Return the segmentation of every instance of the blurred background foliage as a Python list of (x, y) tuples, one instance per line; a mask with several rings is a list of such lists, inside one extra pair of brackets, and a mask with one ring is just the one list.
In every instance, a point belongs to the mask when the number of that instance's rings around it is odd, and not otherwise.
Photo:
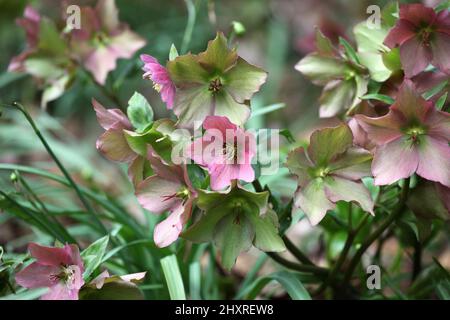
[[(26, 5), (31, 5), (41, 13), (56, 20), (60, 16), (62, 0), (29, 1), (23, 0), (0, 0), (0, 99), (2, 103), (20, 102), (27, 107), (55, 153), (68, 169), (78, 183), (93, 191), (102, 200), (110, 203), (119, 214), (111, 220), (112, 232), (124, 244), (134, 243), (125, 250), (125, 261), (108, 260), (107, 266), (118, 274), (148, 270), (149, 274), (142, 288), (147, 298), (157, 299), (170, 297), (158, 260), (172, 253), (177, 255), (187, 292), (191, 298), (227, 298), (252, 296), (249, 292), (258, 276), (267, 275), (278, 269), (276, 264), (268, 262), (267, 256), (255, 250), (241, 256), (232, 274), (225, 273), (216, 263), (214, 249), (208, 245), (191, 245), (181, 241), (169, 248), (157, 249), (151, 241), (153, 228), (159, 218), (143, 211), (135, 199), (124, 168), (103, 159), (95, 148), (95, 141), (101, 131), (91, 105), (92, 96), (108, 107), (117, 107), (114, 102), (87, 77), (80, 71), (69, 90), (60, 98), (49, 103), (45, 111), (39, 108), (42, 91), (29, 75), (10, 73), (6, 71), (11, 58), (21, 52), (25, 45), (25, 33), (14, 21), (21, 16)], [(321, 89), (312, 84), (294, 69), (294, 65), (313, 48), (312, 40), (315, 26), (327, 29), (332, 37), (342, 36), (352, 42), (352, 27), (367, 18), (366, 8), (376, 3), (382, 7), (391, 1), (308, 0), (192, 0), (195, 10), (195, 22), (188, 50), (196, 53), (204, 50), (208, 40), (212, 39), (218, 30), (230, 34), (233, 22), (239, 20), (245, 27), (245, 35), (234, 37), (240, 55), (252, 63), (262, 67), (269, 72), (268, 81), (252, 102), (253, 110), (276, 103), (287, 104), (283, 109), (250, 119), (249, 127), (289, 129), (299, 145), (306, 142), (311, 130), (336, 123), (337, 119), (318, 119), (318, 99)], [(188, 17), (186, 0), (116, 0), (120, 15), (120, 20), (129, 24), (130, 28), (147, 40), (147, 45), (138, 53), (148, 53), (163, 61), (167, 60), (172, 42), (181, 50)], [(16, 111), (4, 109), (0, 122), (0, 163), (34, 166), (52, 174), (61, 174), (21, 114)], [(102, 235), (89, 226), (90, 221), (71, 190), (55, 182), (32, 175), (23, 175), (31, 189), (68, 228), (69, 232), (87, 245)], [(155, 111), (155, 118), (170, 116), (150, 82), (142, 79), (141, 63), (137, 53), (133, 59), (118, 61), (117, 69), (109, 74), (106, 87), (121, 103), (122, 109), (135, 90), (145, 95)], [(323, 224), (325, 228), (313, 228), (303, 219), (287, 232), (293, 241), (311, 255), (312, 259), (320, 264), (326, 259), (333, 261), (342, 250), (345, 240), (345, 233), (340, 232), (333, 219), (328, 217)], [(53, 239), (38, 227), (27, 225), (15, 218), (11, 208), (0, 210), (0, 246), (9, 254), (24, 252), (26, 244), (31, 241), (50, 244)], [(399, 298), (407, 297), (401, 287), (407, 274), (408, 264), (403, 264), (403, 259), (408, 260), (408, 236), (411, 231), (406, 223), (403, 243), (388, 240), (382, 244), (388, 251), (386, 264), (399, 278), (384, 278), (384, 292), (364, 292), (362, 297), (373, 298), (385, 296)], [(262, 178), (278, 196), (290, 197), (297, 184), (282, 167), (277, 175)], [(23, 185), (10, 179), (11, 170), (0, 170), (0, 190), (24, 195)], [(441, 264), (449, 266), (448, 237), (434, 239), (430, 247), (440, 258)], [(286, 291), (272, 284), (263, 291), (263, 296), (286, 297)], [(410, 296), (430, 297), (434, 289), (417, 283), (418, 290)], [(120, 215), (128, 212), (133, 217), (129, 226), (120, 222)], [(296, 275), (304, 284), (315, 281), (309, 275)], [(6, 282), (0, 279), (0, 295), (9, 293)], [(283, 142), (282, 157), (295, 146)], [(22, 204), (31, 210), (30, 205), (25, 195)], [(443, 271), (434, 265), (433, 277)], [(275, 276), (258, 281), (276, 280), (280, 279)], [(93, 1), (67, 1), (79, 4)], [(439, 1), (425, 1), (430, 6)], [(295, 222), (302, 218), (300, 214), (294, 217)], [(281, 284), (287, 279), (280, 274)], [(423, 259), (431, 260), (431, 254)]]

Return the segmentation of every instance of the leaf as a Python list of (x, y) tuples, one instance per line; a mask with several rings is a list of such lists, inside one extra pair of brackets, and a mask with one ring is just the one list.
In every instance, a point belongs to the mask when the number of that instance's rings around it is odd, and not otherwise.
[(312, 300), (310, 295), (303, 285), (293, 273), (286, 271), (279, 271), (271, 274), (257, 279), (245, 290), (244, 290), (239, 298), (243, 297), (246, 299), (251, 300), (255, 299), (265, 286), (272, 281), (277, 281), (286, 291), (292, 300)]
[(339, 43), (343, 46), (347, 56), (351, 61), (357, 64), (361, 64), (360, 63), (359, 59), (354, 49), (353, 48), (344, 38), (340, 37), (339, 38)]
[(362, 100), (376, 100), (381, 101), (387, 104), (392, 105), (395, 101), (394, 99), (389, 96), (381, 94), (367, 94), (361, 97)]
[(278, 103), (276, 104), (271, 105), (256, 109), (253, 113), (252, 111), (251, 118), (252, 118), (264, 115), (271, 112), (287, 107), (285, 103)]
[(278, 228), (279, 230), (278, 218), (274, 210), (268, 209), (266, 213), (262, 215), (260, 215), (253, 213), (247, 215), (248, 219), (250, 220), (255, 233), (255, 238), (253, 244), (259, 249), (263, 251), (278, 252), (286, 250), (284, 243), (279, 234)]
[(444, 106), (448, 96), (448, 92), (447, 92), (441, 96), (437, 101), (435, 105), (436, 109), (438, 110), (442, 110)]
[(191, 263), (189, 266), (189, 279), (190, 299), (193, 300), (201, 300), (201, 293), (200, 295), (201, 289), (201, 266), (199, 261), (198, 261)]
[(171, 61), (175, 59), (175, 58), (179, 56), (179, 54), (177, 50), (177, 49), (173, 43), (172, 43), (169, 53), (169, 61)]
[(175, 255), (167, 256), (160, 260), (162, 268), (166, 281), (170, 296), (171, 300), (186, 300), (185, 290), (178, 264), (177, 259)]
[(437, 94), (448, 85), (448, 80), (445, 80), (433, 88), (422, 94), (423, 98), (427, 100), (431, 99), (433, 97)]
[(81, 252), (81, 256), (84, 262), (84, 266), (85, 270), (83, 274), (83, 278), (88, 279), (93, 272), (99, 267), (103, 259), (109, 240), (109, 234), (99, 239), (93, 243), (91, 245)]
[(143, 300), (144, 297), (142, 292), (137, 285), (131, 282), (120, 280), (119, 281), (109, 282), (104, 284), (101, 289), (86, 287), (80, 290), (79, 295), (79, 300)]
[(289, 129), (284, 129), (280, 131), (279, 134), (286, 138), (286, 140), (290, 143), (295, 143), (296, 141), (294, 137)]
[(129, 119), (133, 126), (138, 132), (142, 132), (152, 124), (153, 120), (153, 115), (154, 117), (153, 111), (150, 105), (144, 96), (137, 92), (135, 92), (128, 102), (128, 106), (127, 113)]

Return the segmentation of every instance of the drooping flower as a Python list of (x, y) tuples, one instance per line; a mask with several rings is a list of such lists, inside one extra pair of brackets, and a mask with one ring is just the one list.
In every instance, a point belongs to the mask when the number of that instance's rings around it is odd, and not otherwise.
[(203, 127), (205, 131), (204, 135), (193, 142), (189, 150), (191, 159), (198, 164), (206, 168), (210, 175), (210, 185), (213, 190), (220, 190), (231, 185), (231, 181), (240, 179), (250, 183), (255, 179), (255, 174), (251, 164), (252, 159), (256, 153), (256, 145), (254, 136), (250, 133), (230, 122), (228, 118), (219, 116), (208, 116), (203, 123)]
[(316, 38), (316, 42), (317, 52), (309, 54), (296, 64), (295, 69), (302, 73), (316, 85), (324, 86), (322, 94), (320, 98), (320, 105), (319, 114), (321, 118), (333, 117), (347, 110), (351, 112), (358, 106), (361, 101), (360, 97), (364, 95), (367, 91), (368, 80), (367, 71), (364, 67), (343, 54), (336, 48), (332, 45), (331, 41), (327, 38), (317, 29)]
[(155, 227), (154, 234), (154, 238), (155, 244), (159, 247), (165, 247), (176, 241), (184, 226), (187, 222), (191, 215), (194, 200), (197, 194), (190, 182), (185, 165), (167, 165), (157, 158), (152, 156), (150, 162), (155, 174), (147, 178), (137, 185), (136, 190), (136, 195), (139, 202), (144, 208), (156, 214), (161, 214), (165, 212), (170, 212), (169, 216)]
[(372, 164), (372, 171), (376, 185), (385, 185), (410, 176), (415, 173), (428, 180), (439, 182), (448, 187), (450, 186), (450, 148), (448, 144), (450, 137), (450, 118), (448, 113), (436, 110), (432, 102), (424, 99), (417, 91), (413, 83), (409, 80), (405, 80), (399, 91), (395, 102), (387, 115), (376, 118), (371, 118), (361, 115), (354, 116), (367, 133), (369, 138), (377, 145)]
[(405, 4), (400, 6), (399, 19), (394, 27), (389, 33), (384, 43), (391, 48), (399, 46), (401, 61), (404, 70), (407, 77), (410, 78), (422, 71), (431, 63), (442, 71), (448, 74), (450, 73), (450, 55), (448, 54), (450, 50), (450, 16), (449, 11), (445, 9), (437, 13), (431, 8), (426, 7), (422, 4)]
[(24, 17), (16, 20), (16, 23), (24, 29), (26, 33), (27, 45), (26, 50), (19, 55), (13, 58), (10, 63), (7, 70), (11, 72), (16, 71), (24, 71), (24, 66), (23, 64), (27, 57), (35, 50), (38, 43), (38, 39), (40, 27), (40, 22), (41, 18), (39, 14), (35, 9), (30, 6), (26, 6), (24, 13)]
[(74, 56), (82, 62), (86, 69), (92, 73), (96, 81), (101, 84), (105, 83), (108, 73), (115, 68), (117, 59), (122, 58), (126, 59), (130, 58), (147, 43), (144, 39), (130, 30), (126, 24), (120, 22), (118, 18), (118, 12), (114, 0), (99, 0), (95, 8), (89, 7), (83, 7), (81, 10), (81, 29), (74, 29), (70, 31), (72, 49)]
[(199, 195), (197, 206), (205, 212), (199, 220), (183, 233), (181, 237), (194, 242), (209, 242), (213, 240), (216, 246), (220, 247), (223, 266), (227, 269), (231, 269), (240, 253), (251, 248), (252, 245), (263, 251), (270, 252), (275, 252), (284, 251), (285, 247), (278, 231), (278, 218), (275, 212), (268, 207), (268, 192), (253, 193), (237, 185), (227, 190), (218, 192), (203, 190), (199, 190)]
[(84, 270), (78, 247), (75, 245), (66, 245), (62, 248), (54, 247), (45, 247), (31, 242), (28, 248), (32, 257), (37, 260), (16, 274), (16, 281), (19, 285), (29, 289), (34, 288), (49, 288), (49, 291), (40, 298), (44, 300), (77, 300), (79, 291), (84, 283), (82, 276)]
[(172, 109), (175, 97), (175, 86), (171, 79), (169, 74), (165, 67), (164, 67), (153, 57), (149, 55), (144, 54), (139, 57), (144, 63), (143, 69), (145, 72), (143, 78), (151, 80), (154, 84), (154, 88), (161, 94), (161, 98), (163, 102), (165, 102), (168, 109)]
[(210, 115), (225, 116), (238, 125), (242, 125), (248, 119), (250, 112), (248, 102), (266, 80), (267, 72), (248, 63), (238, 56), (235, 49), (228, 49), (227, 40), (222, 33), (218, 33), (215, 39), (209, 42), (206, 51), (196, 55), (190, 54), (179, 56), (166, 64), (168, 72), (177, 89), (173, 109), (179, 120), (179, 126), (187, 128), (200, 127), (205, 118)]
[(328, 128), (317, 130), (311, 135), (309, 147), (306, 149), (302, 147), (293, 150), (288, 156), (286, 164), (290, 171), (298, 177), (298, 187), (294, 199), (294, 205), (302, 210), (307, 216), (312, 225), (318, 224), (324, 217), (328, 210), (334, 210), (337, 201), (356, 202), (366, 211), (372, 214), (374, 204), (369, 192), (360, 180), (364, 177), (370, 176), (370, 165), (371, 155), (367, 150), (353, 146), (353, 137), (350, 129), (346, 124), (333, 128)]

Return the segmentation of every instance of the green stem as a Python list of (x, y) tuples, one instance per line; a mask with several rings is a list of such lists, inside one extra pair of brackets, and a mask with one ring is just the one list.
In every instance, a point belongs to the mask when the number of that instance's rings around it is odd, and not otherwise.
[(288, 251), (292, 253), (299, 261), (307, 265), (314, 265), (314, 264), (298, 247), (285, 235), (283, 235), (282, 238)]
[(329, 271), (325, 268), (315, 266), (298, 264), (294, 262), (288, 260), (282, 257), (278, 254), (273, 252), (266, 252), (267, 255), (275, 261), (280, 264), (287, 268), (297, 271), (301, 272), (312, 273), (316, 275), (321, 277), (325, 277), (328, 276)]
[(21, 104), (15, 102), (14, 104), (23, 114), (33, 129), (35, 133), (44, 146), (47, 151), (63, 174), (71, 186), (72, 186), (83, 205), (92, 215), (95, 222), (98, 226), (104, 233), (108, 233), (108, 231), (99, 218), (93, 207), (90, 204), (84, 197), (82, 193), (79, 188), (70, 175), (66, 169), (62, 164), (49, 145), (37, 127), (34, 121), (30, 115)]
[(188, 50), (191, 40), (194, 27), (196, 18), (196, 11), (195, 6), (192, 0), (185, 0), (186, 5), (188, 12), (188, 19), (184, 33), (182, 41), (181, 50), (181, 54), (185, 54)]
[(362, 256), (371, 245), (372, 243), (376, 241), (391, 224), (401, 215), (404, 210), (409, 190), (409, 178), (405, 179), (398, 204), (396, 208), (392, 214), (364, 241), (353, 257), (345, 274), (343, 282), (344, 284), (349, 282), (355, 269), (359, 263)]

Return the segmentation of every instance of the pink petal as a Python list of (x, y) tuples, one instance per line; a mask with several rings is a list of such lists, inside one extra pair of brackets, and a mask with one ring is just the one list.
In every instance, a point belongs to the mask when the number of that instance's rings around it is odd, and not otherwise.
[(389, 33), (384, 42), (388, 47), (393, 48), (402, 45), (406, 41), (410, 39), (416, 35), (416, 31), (414, 25), (409, 22), (410, 21), (399, 19), (395, 27), (391, 29)]
[(220, 130), (220, 131), (223, 135), (223, 137), (225, 137), (227, 132), (232, 132), (236, 131), (237, 127), (237, 126), (230, 121), (227, 117), (223, 116), (207, 116), (204, 121), (203, 123), (203, 127), (205, 130), (214, 129)]
[(28, 249), (32, 257), (36, 259), (39, 264), (49, 266), (59, 266), (62, 264), (67, 265), (71, 264), (71, 257), (69, 252), (65, 248), (51, 247), (42, 246), (38, 244), (34, 243), (29, 243)]
[(412, 81), (408, 79), (405, 79), (398, 91), (395, 103), (392, 105), (391, 110), (395, 109), (401, 112), (405, 117), (408, 123), (412, 122), (412, 121), (416, 122), (423, 123), (426, 116), (432, 109), (432, 103), (424, 99), (417, 90)]
[(78, 267), (81, 272), (81, 274), (84, 270), (84, 266), (83, 261), (81, 258), (79, 248), (77, 245), (73, 244), (68, 245), (66, 244), (64, 248), (65, 248), (67, 252), (69, 252), (71, 260), (70, 265), (74, 265)]
[[(157, 246), (161, 248), (168, 246), (178, 239), (179, 235), (183, 228), (183, 222), (182, 217), (185, 210), (184, 206), (180, 204), (168, 217), (157, 225), (156, 226), (154, 232), (154, 241)], [(187, 209), (190, 210), (190, 208)]]
[(124, 129), (131, 129), (131, 125), (126, 115), (119, 109), (106, 109), (97, 101), (93, 97), (92, 104), (96, 113), (97, 119), (100, 125), (106, 130), (110, 129), (119, 123), (122, 124)]
[(135, 33), (127, 29), (126, 29), (117, 35), (112, 37), (110, 41), (110, 50), (111, 54), (115, 57), (115, 59), (121, 58), (128, 59), (132, 57), (138, 50), (145, 46), (146, 42), (144, 39)]
[(103, 85), (105, 84), (108, 73), (116, 67), (116, 55), (111, 52), (108, 47), (99, 47), (90, 52), (87, 56), (84, 61), (85, 68), (90, 71), (93, 75), (95, 79), (99, 84)]
[(434, 38), (431, 43), (433, 57), (432, 64), (439, 68), (443, 72), (450, 75), (450, 30), (449, 34), (438, 32), (434, 33)]
[(417, 170), (418, 175), (428, 180), (439, 182), (445, 186), (450, 187), (450, 147), (447, 141), (435, 139), (431, 137), (421, 137), (420, 143), (418, 148), (419, 152), (419, 162)]
[(104, 132), (98, 139), (96, 145), (97, 149), (104, 154), (104, 156), (113, 161), (124, 162), (130, 162), (137, 156), (129, 146), (122, 129), (121, 126), (116, 124), (119, 128), (114, 127)]
[(423, 44), (418, 37), (413, 37), (403, 43), (400, 47), (400, 56), (402, 65), (405, 72), (406, 77), (410, 78), (416, 75), (421, 72), (431, 63), (432, 59), (432, 53), (429, 47)]
[(140, 183), (136, 188), (136, 195), (139, 202), (144, 208), (154, 213), (159, 214), (174, 208), (178, 206), (182, 200), (174, 195), (179, 192), (183, 185), (179, 182), (167, 180), (156, 175), (153, 176), (149, 177)]
[(231, 185), (231, 180), (236, 179), (239, 174), (239, 167), (235, 165), (219, 164), (214, 164), (207, 167), (210, 174), (210, 181), (211, 189), (216, 190), (221, 190)]
[(419, 164), (419, 153), (416, 146), (406, 137), (401, 137), (382, 146), (377, 148), (374, 157), (372, 164), (372, 170), (375, 180), (375, 185), (387, 185), (411, 176), (417, 169)]
[(78, 300), (78, 294), (79, 290), (75, 289), (71, 289), (67, 288), (67, 286), (60, 282), (52, 287), (51, 287), (49, 291), (41, 297), (41, 300)]
[(391, 109), (387, 115), (380, 117), (376, 118), (372, 118), (362, 115), (355, 115), (355, 119), (357, 120), (359, 125), (367, 132), (369, 139), (374, 143), (378, 145), (382, 145), (398, 138), (402, 136), (401, 128), (405, 121), (404, 117), (401, 113), (396, 110)]
[(446, 112), (440, 111), (433, 108), (428, 113), (425, 120), (425, 124), (428, 126), (427, 135), (434, 138), (438, 139), (447, 140), (448, 142), (450, 135), (450, 114)]
[(34, 262), (16, 274), (15, 278), (17, 283), (21, 286), (27, 288), (39, 288), (50, 287), (56, 284), (59, 280), (52, 278), (50, 276), (59, 274), (61, 270), (59, 265), (57, 266), (48, 265), (44, 265)]
[(432, 23), (436, 18), (436, 14), (432, 8), (426, 7), (422, 4), (417, 3), (415, 4), (404, 4), (400, 6), (399, 18), (410, 22), (416, 26), (428, 25)]

